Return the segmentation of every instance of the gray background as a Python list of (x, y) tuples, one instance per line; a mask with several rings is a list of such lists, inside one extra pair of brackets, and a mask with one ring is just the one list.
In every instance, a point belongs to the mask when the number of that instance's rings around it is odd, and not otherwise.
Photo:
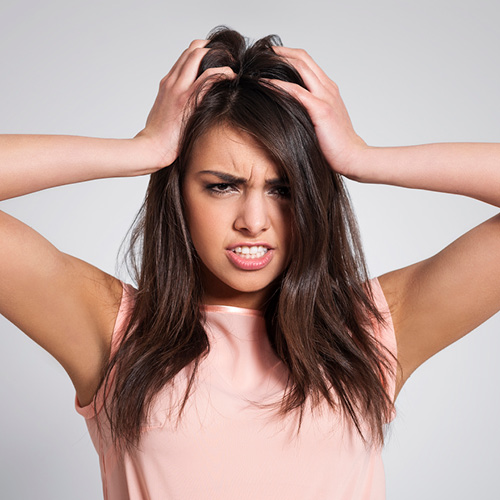
[[(158, 82), (193, 38), (203, 38), (212, 27), (225, 23), (252, 38), (278, 32), (288, 46), (305, 48), (340, 86), (357, 132), (371, 145), (399, 145), (449, 141), (498, 141), (500, 108), (498, 51), (500, 39), (498, 3), (494, 0), (340, 1), (255, 0), (246, 3), (229, 0), (182, 2), (66, 0), (26, 1), (2, 0), (0, 7), (0, 133), (57, 133), (110, 137), (131, 137), (141, 129), (156, 93)], [(388, 499), (500, 499), (498, 477), (500, 440), (497, 356), (500, 352), (498, 315), (467, 337), (434, 357), (415, 373), (397, 400), (399, 413), (385, 450)], [(49, 355), (0, 317), (0, 401), (0, 499), (90, 499), (102, 497), (97, 458), (82, 418), (73, 410), (74, 390), (63, 370)], [(470, 199), (434, 193), (349, 183), (373, 276), (426, 258), (498, 210)], [(113, 274), (118, 248), (142, 200), (147, 178), (98, 181), (48, 190), (2, 203), (1, 208), (28, 223), (59, 247)]]

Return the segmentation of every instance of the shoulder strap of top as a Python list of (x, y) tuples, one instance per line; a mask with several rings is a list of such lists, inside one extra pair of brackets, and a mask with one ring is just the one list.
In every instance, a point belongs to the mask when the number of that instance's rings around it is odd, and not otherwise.
[[(389, 383), (387, 390), (389, 396), (394, 401), (396, 386), (397, 362), (397, 346), (394, 327), (388, 304), (380, 284), (377, 278), (370, 279), (370, 284), (376, 306), (385, 321), (383, 323), (375, 322), (374, 327), (374, 337), (393, 355), (388, 357), (388, 361), (391, 366), (392, 372), (387, 374), (387, 379)], [(394, 411), (391, 420), (395, 417)]]
[(130, 319), (134, 303), (135, 290), (130, 284), (122, 283), (122, 296), (117, 316), (115, 320), (115, 323), (111, 341), (111, 351), (110, 355), (113, 356), (116, 352), (122, 340)]
[[(133, 306), (135, 290), (131, 285), (122, 282), (122, 295), (119, 308), (115, 322), (111, 340), (111, 349), (110, 356), (113, 356), (116, 352), (122, 340), (125, 333)], [(86, 406), (81, 407), (77, 398), (75, 396), (75, 410), (86, 419), (94, 418), (102, 408), (104, 401), (104, 397), (102, 388), (100, 388), (97, 395), (97, 412), (93, 402)]]

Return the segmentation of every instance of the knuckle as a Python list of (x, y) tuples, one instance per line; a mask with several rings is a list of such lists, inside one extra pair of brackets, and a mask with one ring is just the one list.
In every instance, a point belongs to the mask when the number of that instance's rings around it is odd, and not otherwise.
[(202, 47), (197, 47), (193, 49), (192, 53), (196, 56), (201, 56), (206, 54), (209, 50), (209, 49)]
[(172, 71), (170, 71), (161, 79), (160, 84), (161, 85), (163, 85), (171, 79), (172, 75)]
[(299, 69), (307, 69), (308, 66), (307, 65), (302, 59), (297, 59), (294, 63), (295, 66)]
[(230, 68), (227, 66), (223, 66), (221, 67), (213, 67), (209, 68), (204, 72), (207, 74), (212, 74), (225, 73), (232, 72), (231, 68)]
[(213, 68), (208, 68), (208, 69), (204, 71), (203, 76), (205, 77), (209, 77), (215, 74), (220, 73), (223, 71), (219, 68), (215, 68), (211, 67)]
[(317, 108), (317, 116), (321, 118), (325, 118), (329, 116), (332, 110), (330, 104), (324, 101), (319, 101), (316, 106)]
[(166, 75), (160, 82), (159, 86), (161, 87), (159, 88), (167, 88), (171, 87), (172, 83), (172, 78), (169, 76), (171, 75)]
[(189, 48), (194, 48), (192, 49), (203, 46), (206, 42), (206, 40), (199, 39), (195, 39), (190, 43)]
[(328, 112), (330, 108), (330, 107), (329, 103), (323, 100), (319, 100), (318, 104), (317, 105), (319, 110), (323, 112)]
[(335, 95), (339, 95), (340, 93), (338, 85), (334, 82), (332, 80), (331, 85), (332, 83), (332, 91)]

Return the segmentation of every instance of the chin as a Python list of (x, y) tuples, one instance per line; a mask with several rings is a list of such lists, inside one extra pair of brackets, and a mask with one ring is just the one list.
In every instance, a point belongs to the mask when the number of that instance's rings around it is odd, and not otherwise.
[(205, 293), (214, 300), (227, 300), (245, 294), (257, 296), (261, 293), (263, 300), (276, 287), (283, 273), (259, 271), (241, 271), (223, 270), (229, 272), (214, 272), (204, 264), (202, 275)]
[(255, 271), (253, 276), (249, 274), (226, 280), (223, 280), (227, 285), (236, 290), (243, 292), (256, 292), (261, 291), (269, 287), (278, 280), (279, 276), (277, 277), (273, 274), (272, 276), (268, 276), (258, 275), (259, 271)]
[(236, 293), (246, 293), (251, 294), (262, 293), (266, 291), (269, 287), (271, 283), (259, 284), (249, 284), (243, 285), (245, 284), (232, 285), (229, 283), (227, 283), (228, 288), (232, 290)]

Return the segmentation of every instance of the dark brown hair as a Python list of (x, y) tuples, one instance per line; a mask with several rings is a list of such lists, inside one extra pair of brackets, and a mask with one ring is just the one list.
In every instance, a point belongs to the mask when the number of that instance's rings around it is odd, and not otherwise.
[(381, 322), (370, 288), (356, 223), (342, 179), (327, 163), (318, 144), (313, 125), (304, 107), (293, 97), (262, 79), (279, 79), (305, 86), (300, 76), (290, 64), (273, 52), (272, 45), (282, 45), (278, 36), (268, 36), (251, 45), (238, 33), (223, 27), (210, 33), (209, 51), (201, 63), (199, 74), (209, 67), (230, 66), (237, 75), (235, 79), (213, 78), (202, 97), (196, 97), (194, 110), (185, 123), (178, 159), (170, 166), (152, 174), (145, 201), (133, 230), (130, 255), (137, 281), (135, 301), (124, 339), (106, 369), (103, 385), (110, 393), (105, 408), (115, 443), (129, 446), (138, 444), (142, 424), (156, 395), (185, 367), (191, 364), (193, 368), (179, 415), (190, 395), (199, 363), (210, 348), (201, 313), (202, 289), (198, 257), (191, 241), (184, 214), (181, 192), (184, 172), (194, 143), (206, 131), (218, 126), (230, 126), (252, 135), (269, 153), (290, 185), (293, 258), (277, 283), (264, 311), (270, 345), (288, 370), (288, 383), (282, 400), (278, 401), (280, 417), (300, 409), (299, 430), (306, 401), (310, 398), (313, 407), (326, 400), (333, 410), (345, 414), (364, 438), (377, 443), (383, 442), (383, 429), (393, 407), (386, 390), (391, 370), (388, 352), (372, 337), (374, 322)]

